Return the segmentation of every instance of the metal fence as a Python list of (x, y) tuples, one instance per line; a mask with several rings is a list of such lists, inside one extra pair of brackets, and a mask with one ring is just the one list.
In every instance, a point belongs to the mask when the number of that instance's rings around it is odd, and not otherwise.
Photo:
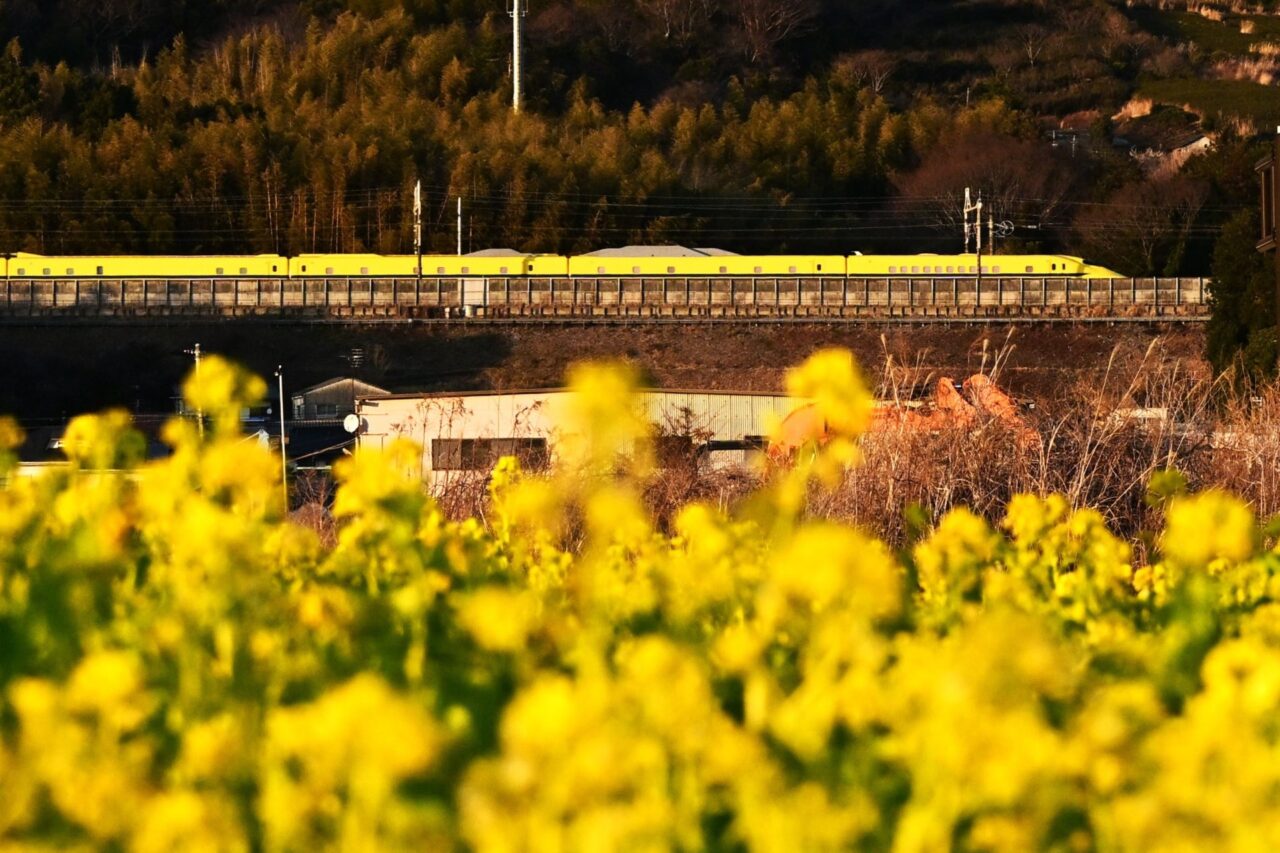
[(1205, 315), (1211, 282), (1205, 278), (1084, 279), (983, 276), (959, 278), (736, 278), (732, 277), (456, 278), (387, 279), (363, 277), (145, 280), (69, 279), (3, 281), (0, 315), (11, 317), (253, 316), (260, 315), (343, 318), (390, 317), (475, 317), (498, 318), (576, 317), (847, 317), (1016, 316), (1043, 317), (1192, 318)]

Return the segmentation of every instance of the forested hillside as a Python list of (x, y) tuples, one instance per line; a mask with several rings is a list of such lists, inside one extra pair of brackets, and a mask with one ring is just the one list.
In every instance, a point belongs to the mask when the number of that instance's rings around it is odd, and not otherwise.
[[(673, 242), (760, 251), (957, 250), (959, 197), (965, 186), (982, 189), (997, 218), (1015, 226), (1002, 246), (1072, 250), (1136, 274), (1206, 272), (1214, 238), (1231, 214), (1253, 203), (1257, 132), (1280, 116), (1280, 24), (1266, 4), (1234, 8), (1168, 3), (1146, 6), (1094, 0), (921, 0), (533, 0), (527, 22), (526, 112), (510, 112), (510, 21), (500, 0), (6, 0), (0, 9), (6, 47), (0, 62), (0, 250), (53, 252), (410, 251), (412, 183), (425, 185), (427, 249), (454, 250), (454, 198), (464, 198), (466, 246), (575, 251), (628, 242)], [(1214, 148), (1182, 164), (1174, 150), (1205, 133)]]

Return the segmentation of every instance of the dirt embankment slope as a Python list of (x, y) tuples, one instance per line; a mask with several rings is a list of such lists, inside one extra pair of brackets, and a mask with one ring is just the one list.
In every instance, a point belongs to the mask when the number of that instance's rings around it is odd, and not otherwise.
[[(561, 384), (567, 366), (584, 359), (627, 358), (640, 365), (649, 383), (659, 387), (767, 391), (780, 390), (784, 369), (824, 345), (851, 348), (874, 381), (888, 363), (913, 368), (917, 377), (949, 375), (958, 379), (991, 366), (994, 356), (1003, 350), (1001, 382), (1018, 396), (1054, 398), (1081, 381), (1096, 382), (1115, 364), (1134, 365), (1155, 341), (1155, 359), (1181, 364), (1191, 374), (1203, 373), (1203, 331), (1196, 326), (930, 326), (752, 325), (510, 327), (506, 326), (296, 326), (244, 321), (214, 325), (15, 327), (0, 329), (0, 411), (31, 420), (52, 419), (114, 405), (147, 412), (170, 411), (175, 389), (192, 362), (184, 351), (199, 341), (204, 351), (228, 356), (267, 376), (283, 364), (287, 394), (334, 376), (354, 374), (394, 390), (454, 390), (546, 387)], [(363, 355), (359, 368), (351, 366), (353, 350)]]

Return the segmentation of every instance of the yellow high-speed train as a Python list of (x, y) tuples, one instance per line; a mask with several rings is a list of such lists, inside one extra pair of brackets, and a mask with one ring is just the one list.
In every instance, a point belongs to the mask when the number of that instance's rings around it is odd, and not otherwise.
[(50, 256), (20, 253), (0, 260), (0, 275), (10, 280), (79, 279), (309, 278), (350, 277), (368, 278), (459, 277), (609, 278), (630, 277), (734, 277), (910, 278), (990, 276), (1016, 277), (1125, 278), (1122, 274), (1069, 255), (973, 255), (760, 255), (700, 254), (690, 256), (503, 254), (421, 256), (409, 255), (339, 254), (220, 256)]

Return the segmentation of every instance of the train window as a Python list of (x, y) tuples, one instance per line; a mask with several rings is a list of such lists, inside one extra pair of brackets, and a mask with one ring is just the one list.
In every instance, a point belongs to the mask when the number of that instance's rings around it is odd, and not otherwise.
[(102, 266), (97, 266), (96, 269), (96, 274), (99, 275), (103, 275), (104, 273), (104, 267)]
[(755, 266), (754, 269), (754, 273), (756, 274), (760, 274), (763, 272), (763, 268), (760, 266)]
[(601, 266), (597, 268), (598, 275), (599, 274), (605, 274), (606, 272), (606, 268), (602, 266)]
[(633, 266), (632, 271), (633, 274), (640, 274), (642, 269), (638, 266)]
[(241, 267), (239, 271), (241, 276), (242, 275), (247, 275), (249, 270), (245, 267)]
[(1028, 273), (1033, 273), (1034, 270), (1032, 265), (1027, 265), (1025, 268), (1025, 272)]
[(926, 264), (923, 268), (923, 273), (928, 274), (932, 272), (932, 267)]
[(997, 274), (1001, 273), (1001, 268), (998, 264), (992, 268), (993, 272)]
[(673, 266), (668, 266), (667, 269), (667, 273), (669, 274), (673, 274), (676, 272), (676, 268)]
[(273, 265), (272, 267), (272, 271), (273, 273), (278, 271), (278, 267), (277, 265)]
[(369, 268), (367, 267), (361, 267), (360, 270), (360, 274), (363, 275), (368, 275), (369, 273)]
[(798, 270), (796, 266), (793, 265), (788, 268), (790, 273), (796, 273)]
[(726, 266), (721, 266), (718, 271), (722, 274), (727, 273), (728, 271)]
[(305, 264), (301, 268), (302, 272), (306, 272), (307, 268)]
[(43, 271), (43, 275), (47, 276), (51, 274), (51, 272), (50, 268), (44, 268)]
[(817, 271), (821, 272), (822, 270), (822, 266), (819, 262), (816, 267)]
[(946, 268), (946, 273), (951, 274), (955, 272), (955, 267), (952, 265), (948, 265)]
[(500, 274), (504, 275), (508, 274), (508, 267), (506, 266), (501, 266), (500, 269)]
[(462, 274), (467, 274), (471, 271), (470, 270), (468, 266), (464, 266), (461, 270)]
[(920, 269), (919, 266), (913, 265), (911, 269), (912, 274), (913, 273), (919, 273)]
[(897, 272), (897, 267), (894, 265), (890, 265), (888, 269), (889, 274), (893, 274)]
[(216, 268), (215, 269), (215, 274), (220, 276), (224, 274), (224, 270), (222, 267), (218, 267)]
[(437, 267), (437, 274), (442, 275), (446, 272), (444, 267)]
[(981, 272), (984, 273), (989, 273), (991, 269), (987, 266), (982, 266), (981, 268)]
[(977, 269), (975, 265), (970, 265), (969, 268), (969, 273), (976, 273)]
[(333, 275), (334, 273), (334, 268), (332, 267), (327, 267), (325, 271), (326, 276), (327, 275)]
[(1057, 265), (1058, 264), (1054, 263), (1052, 264), (1051, 265), (1051, 269), (1055, 271), (1057, 270)]

